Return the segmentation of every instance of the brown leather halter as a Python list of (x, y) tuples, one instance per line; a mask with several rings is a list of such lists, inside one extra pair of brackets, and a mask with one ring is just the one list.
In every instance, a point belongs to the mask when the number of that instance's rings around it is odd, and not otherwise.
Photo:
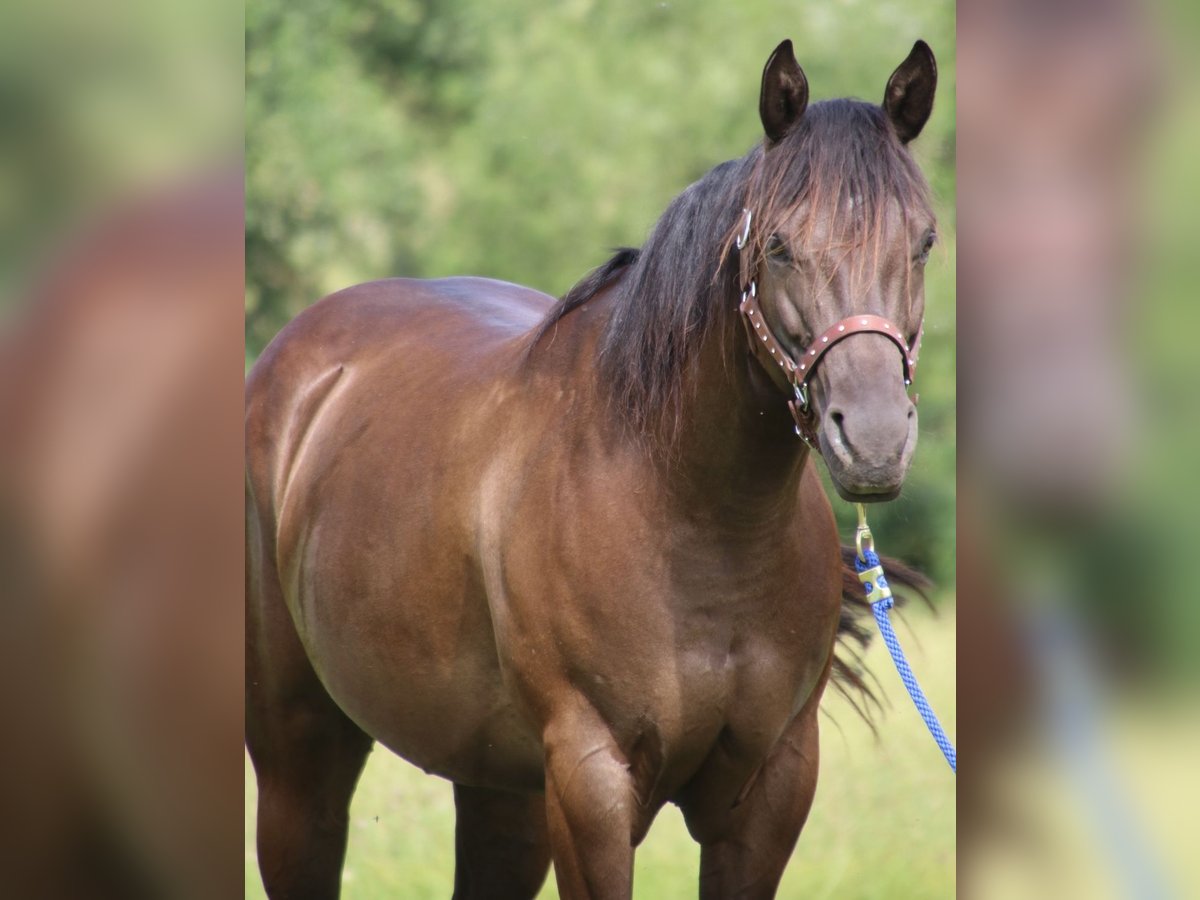
[[(858, 333), (878, 333), (890, 339), (900, 349), (905, 385), (911, 385), (914, 376), (923, 330), (923, 322), (911, 349), (900, 328), (886, 318), (871, 314), (851, 315), (836, 323), (815, 339), (797, 361), (776, 337), (763, 315), (757, 296), (756, 278), (749, 272), (752, 262), (747, 253), (740, 256), (741, 283), (743, 288), (739, 307), (752, 351), (774, 382), (793, 395), (787, 403), (796, 425), (796, 432), (811, 448), (816, 449), (819, 424), (808, 400), (808, 385), (818, 364), (829, 349), (841, 340)], [(744, 224), (735, 244), (740, 254), (747, 246), (750, 230), (751, 212), (746, 208)]]

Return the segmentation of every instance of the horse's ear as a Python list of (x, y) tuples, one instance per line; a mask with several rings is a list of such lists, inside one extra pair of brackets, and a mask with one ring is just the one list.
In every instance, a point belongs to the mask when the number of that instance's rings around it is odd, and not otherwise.
[(773, 52), (764, 67), (760, 97), (760, 116), (768, 140), (773, 143), (781, 140), (804, 113), (808, 100), (808, 83), (803, 71), (795, 59), (791, 40), (783, 40)]
[(926, 123), (932, 111), (937, 80), (937, 68), (933, 52), (924, 41), (918, 40), (909, 55), (892, 74), (886, 86), (883, 107), (892, 123), (901, 142), (906, 144), (917, 137)]

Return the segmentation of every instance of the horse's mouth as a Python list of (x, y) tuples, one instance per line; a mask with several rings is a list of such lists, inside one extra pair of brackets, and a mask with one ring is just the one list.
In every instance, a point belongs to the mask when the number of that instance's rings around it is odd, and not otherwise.
[(910, 427), (908, 439), (900, 450), (876, 450), (866, 456), (837, 441), (830, 441), (824, 428), (819, 434), (819, 449), (833, 485), (842, 499), (851, 503), (881, 503), (896, 499), (900, 494), (909, 469), (914, 435)]
[(896, 499), (901, 493), (902, 485), (876, 487), (864, 485), (846, 486), (831, 472), (831, 481), (837, 492), (842, 499), (851, 503), (869, 503), (886, 502)]

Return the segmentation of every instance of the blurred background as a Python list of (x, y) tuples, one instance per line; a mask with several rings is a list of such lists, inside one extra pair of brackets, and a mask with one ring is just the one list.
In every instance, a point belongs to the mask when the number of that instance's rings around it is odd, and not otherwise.
[(1200, 866), (1196, 857), (1200, 700), (1200, 613), (1194, 584), (1198, 358), (1195, 350), (1200, 124), (1197, 5), (1136, 0), (1037, 4), (964, 0), (958, 4), (959, 370), (959, 746), (967, 763), (958, 786), (960, 894), (973, 897), (1187, 897), (1200, 895)]
[(51, 0), (0, 7), (0, 596), (0, 897), (85, 899), (236, 897), (242, 891), (242, 505), (241, 403), (243, 372), (242, 7), (236, 2), (119, 0), (101, 5)]
[[(1, 894), (34, 897), (231, 896), (260, 890), (245, 830), (255, 803), (241, 745), (240, 389), (244, 371), (284, 321), (326, 292), (366, 278), (471, 272), (512, 279), (558, 295), (617, 243), (638, 243), (668, 199), (716, 162), (742, 153), (757, 139), (756, 86), (764, 57), (783, 35), (793, 37), (816, 98), (850, 94), (873, 100), (916, 36), (935, 47), (943, 75), (934, 119), (914, 149), (934, 187), (944, 248), (930, 266), (929, 336), (920, 374), (922, 439), (905, 497), (873, 513), (881, 549), (921, 564), (938, 582), (933, 620), (912, 609), (901, 639), (966, 760), (962, 784), (951, 781), (876, 646), (868, 661), (890, 702), (877, 740), (838, 700), (830, 700), (818, 802), (784, 886), (792, 895), (934, 897), (982, 897), (1155, 897), (1199, 894), (1196, 758), (1200, 752), (1194, 502), (1200, 446), (1195, 300), (1199, 260), (1200, 13), (1186, 0), (914, 3), (684, 4), (361, 3), (340, 5), (123, 0), (96, 10), (70, 0), (0, 11), (0, 299), (0, 707), (7, 737), (0, 748)], [(356, 805), (346, 896), (440, 896), (449, 884), (449, 799), (443, 786), (378, 753)], [(662, 897), (690, 892), (694, 852), (677, 821), (664, 814), (640, 855), (638, 884)], [(955, 514), (955, 299), (961, 316), (961, 433)], [(245, 102), (245, 285), (241, 182)]]
[[(0, 895), (26, 897), (226, 897), (260, 892), (248, 829), (255, 803), (241, 742), (241, 380), (279, 325), (324, 293), (370, 277), (477, 272), (560, 293), (617, 243), (637, 243), (671, 196), (716, 162), (743, 153), (759, 135), (755, 106), (761, 62), (782, 36), (792, 36), (816, 97), (851, 94), (873, 99), (916, 36), (935, 47), (943, 75), (934, 120), (914, 148), (935, 189), (944, 249), (930, 266), (930, 334), (921, 368), (921, 448), (904, 498), (874, 513), (881, 548), (919, 563), (938, 580), (935, 620), (913, 611), (902, 636), (937, 710), (964, 751), (963, 782), (951, 781), (876, 646), (868, 660), (890, 702), (877, 739), (836, 697), (828, 704), (818, 802), (784, 885), (790, 896), (948, 897), (990, 897), (1196, 897), (1200, 737), (1194, 506), (1200, 448), (1195, 288), (1200, 281), (1200, 8), (1186, 0), (962, 0), (957, 4), (835, 2), (826, 4), (598, 3), (265, 3), (47, 0), (0, 9), (0, 706), (5, 738), (0, 744)], [(448, 892), (451, 825), (446, 787), (381, 753), (371, 762), (355, 807), (346, 896), (443, 896)], [(690, 893), (695, 850), (668, 812), (639, 854), (638, 887), (647, 897)], [(961, 437), (955, 515), (955, 299), (961, 316)], [(245, 124), (245, 284), (242, 207), (243, 112)]]
[[(913, 607), (901, 632), (942, 720), (954, 733), (955, 433), (955, 49), (953, 4), (892, 0), (848, 0), (834, 4), (683, 2), (608, 3), (459, 0), (370, 0), (354, 3), (254, 0), (246, 6), (246, 352), (248, 366), (284, 323), (321, 296), (357, 282), (392, 276), (425, 277), (472, 274), (511, 280), (559, 296), (618, 245), (640, 245), (668, 201), (716, 164), (744, 154), (761, 138), (758, 99), (762, 67), (779, 40), (792, 38), (814, 100), (848, 95), (879, 102), (888, 77), (920, 37), (933, 46), (941, 73), (934, 115), (913, 149), (932, 186), (941, 243), (927, 270), (927, 321), (919, 376), (921, 436), (914, 469), (899, 500), (871, 509), (878, 546), (933, 576), (936, 617)], [(947, 897), (954, 892), (954, 781), (902, 688), (881, 645), (868, 656), (883, 706), (876, 735), (831, 690), (822, 742), (823, 769), (816, 803), (780, 896)], [(453, 866), (453, 807), (449, 787), (377, 749), (356, 795), (345, 881), (347, 897), (448, 896)], [(664, 810), (638, 855), (637, 897), (654, 898), (693, 895), (699, 856), (674, 807)], [(253, 850), (253, 776), (247, 768), (247, 894), (262, 896)], [(848, 541), (855, 514), (830, 491)]]

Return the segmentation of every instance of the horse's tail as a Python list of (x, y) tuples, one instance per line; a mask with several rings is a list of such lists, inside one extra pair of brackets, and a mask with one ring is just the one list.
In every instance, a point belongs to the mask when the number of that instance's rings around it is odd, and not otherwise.
[[(866, 599), (855, 565), (856, 549), (851, 545), (842, 545), (842, 601), (833, 666), (832, 684), (867, 722), (873, 726), (873, 712), (882, 707), (871, 683), (878, 683), (865, 667), (863, 655), (874, 633), (872, 608)], [(896, 605), (904, 604), (907, 592), (914, 593), (927, 604), (932, 582), (921, 572), (895, 559), (880, 555), (889, 585), (893, 588)]]

